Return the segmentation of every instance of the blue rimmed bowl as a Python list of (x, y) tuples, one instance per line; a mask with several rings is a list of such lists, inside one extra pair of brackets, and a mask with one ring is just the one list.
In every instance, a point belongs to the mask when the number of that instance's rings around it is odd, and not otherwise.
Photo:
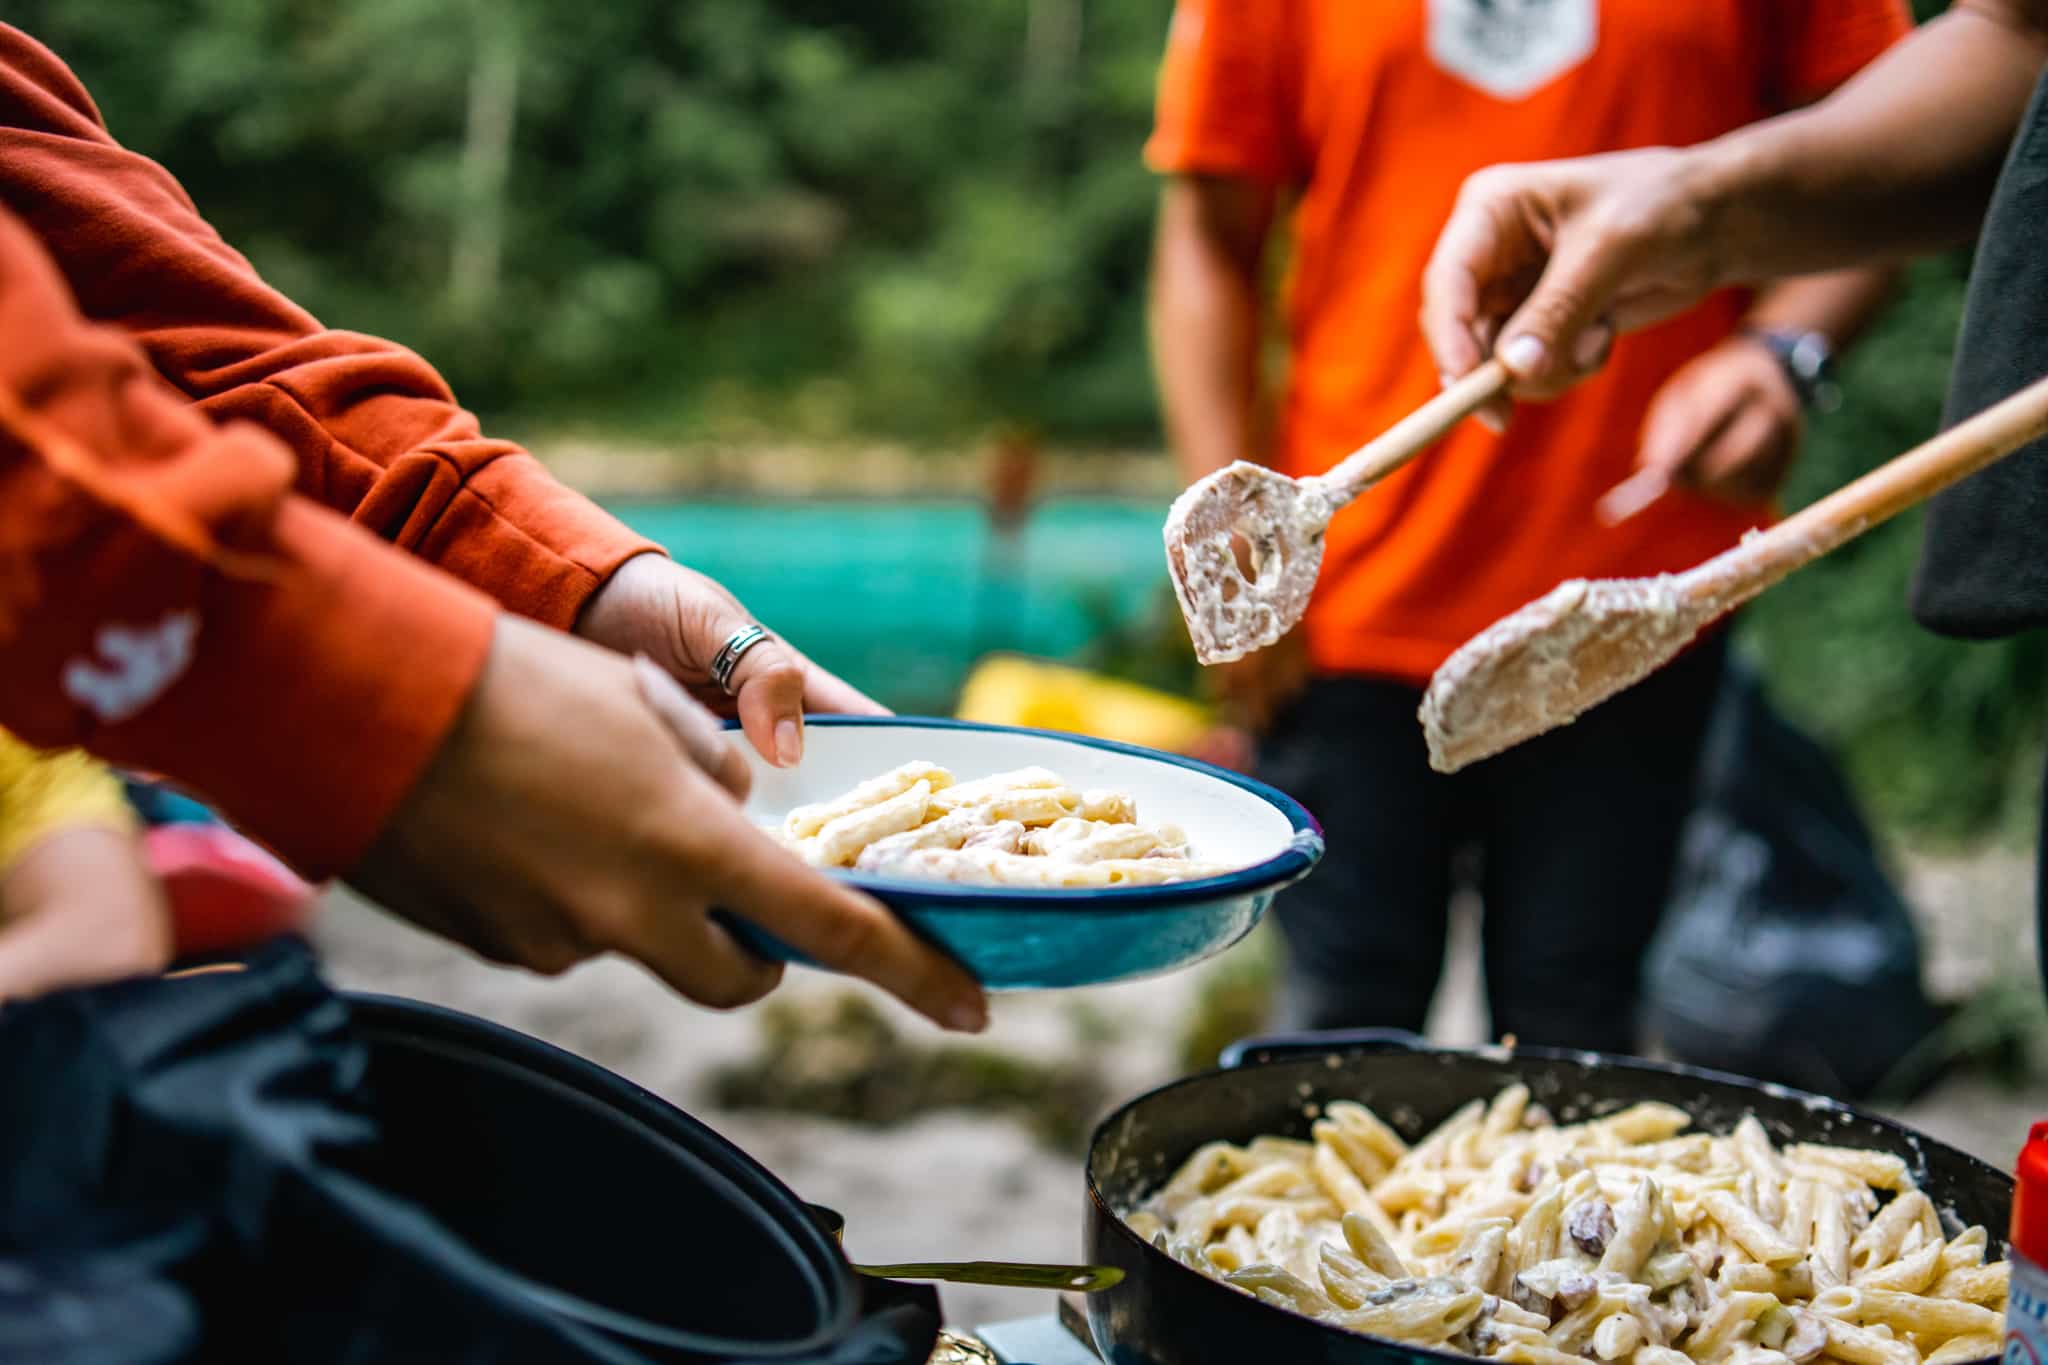
[[(1214, 766), (1167, 753), (1077, 735), (931, 718), (812, 717), (807, 720), (805, 758), (796, 769), (776, 770), (743, 745), (755, 771), (747, 812), (759, 825), (778, 823), (795, 806), (826, 800), (905, 762), (924, 759), (947, 768), (961, 781), (1028, 766), (1046, 767), (1078, 789), (1109, 789), (1133, 796), (1141, 822), (1182, 826), (1197, 857), (1239, 869), (1221, 876), (1169, 885), (1065, 890), (977, 887), (840, 872), (834, 873), (879, 899), (928, 939), (948, 951), (992, 991), (1091, 986), (1156, 974), (1200, 962), (1238, 941), (1256, 925), (1281, 889), (1305, 876), (1323, 855), (1321, 827), (1300, 804), (1268, 786)], [(777, 960), (804, 961), (800, 954), (750, 924), (734, 919), (727, 924), (754, 950)]]

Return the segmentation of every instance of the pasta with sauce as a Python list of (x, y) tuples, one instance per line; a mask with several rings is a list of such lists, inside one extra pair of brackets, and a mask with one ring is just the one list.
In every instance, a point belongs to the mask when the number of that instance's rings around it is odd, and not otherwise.
[(1577, 1365), (1586, 1360), (1644, 1365), (1956, 1365), (2001, 1354), (2008, 1265), (1986, 1261), (1987, 1231), (1973, 1226), (1951, 1236), (1900, 1158), (1884, 1152), (1809, 1144), (1776, 1147), (1753, 1116), (1725, 1137), (1693, 1133), (1684, 1110), (1649, 1102), (1568, 1127), (1556, 1124), (1519, 1084), (1463, 1107), (1412, 1148), (1363, 1104), (1329, 1103), (1303, 1140), (1269, 1137), (1203, 1146), (1125, 1223), (1183, 1264), (1264, 1301), (1348, 1329), (1521, 1365)]
[(1233, 868), (1193, 858), (1184, 833), (1175, 826), (1139, 824), (1134, 801), (1122, 793), (1077, 790), (1047, 769), (1032, 767), (962, 782), (937, 764), (919, 761), (903, 764), (832, 799), (792, 809), (773, 833), (801, 858), (815, 866), (849, 868), (880, 875), (986, 885), (1055, 888), (1095, 888), (1160, 884), (1220, 875)]

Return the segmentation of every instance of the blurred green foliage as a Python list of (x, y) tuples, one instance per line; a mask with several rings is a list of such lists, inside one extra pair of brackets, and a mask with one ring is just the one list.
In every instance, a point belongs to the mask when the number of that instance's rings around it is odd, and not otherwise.
[[(2023, 838), (2030, 828), (2039, 788), (2048, 678), (2048, 635), (2039, 633), (1993, 644), (1943, 640), (1914, 627), (1905, 610), (1906, 591), (1918, 552), (1922, 517), (1915, 512), (1877, 529), (1781, 584), (1746, 611), (1745, 636), (1764, 661), (1777, 698), (1812, 730), (1836, 743), (1860, 789), (1884, 824), (1912, 829), (1923, 841), (1994, 833)], [(1842, 409), (1817, 421), (1788, 490), (1788, 506), (1800, 506), (1926, 438), (1938, 423), (1969, 261), (1960, 253), (1914, 266), (1893, 309), (1847, 360)]]
[(953, 435), (995, 412), (1060, 433), (1149, 434), (1152, 410), (1140, 308), (1154, 189), (1138, 161), (1171, 0), (865, 0), (621, 0), (575, 5), (519, 0), (130, 0), (115, 5), (16, 0), (7, 17), (55, 47), (91, 87), (117, 137), (167, 163), (214, 222), (278, 285), (331, 323), (393, 336), (431, 355), (472, 406), (562, 416), (565, 409), (660, 430), (759, 422), (783, 434)]
[[(117, 136), (170, 165), (210, 217), (275, 283), (332, 323), (400, 338), (431, 356), (471, 405), (527, 421), (576, 422), (661, 436), (708, 430), (829, 439), (855, 432), (948, 440), (996, 421), (1030, 422), (1055, 440), (1157, 439), (1141, 309), (1154, 187), (1138, 159), (1171, 0), (866, 0), (620, 0), (576, 6), (528, 0), (15, 0), (7, 17), (51, 43), (88, 82)], [(2048, 639), (1961, 646), (1919, 633), (1902, 610), (1919, 520), (1906, 517), (1796, 577), (1752, 608), (1745, 628), (1791, 709), (1841, 746), (1880, 815), (1941, 836), (2018, 827), (2036, 790)], [(1934, 429), (1956, 327), (1965, 262), (1951, 258), (1916, 268), (1893, 313), (1848, 365), (1845, 408), (1819, 424), (1792, 488), (1795, 504), (1841, 483)], [(1097, 652), (1156, 683), (1185, 675), (1169, 611)]]

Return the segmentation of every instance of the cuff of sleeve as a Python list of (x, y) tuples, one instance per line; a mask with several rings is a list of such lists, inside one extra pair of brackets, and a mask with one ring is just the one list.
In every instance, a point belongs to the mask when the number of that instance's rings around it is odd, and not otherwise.
[(1233, 177), (1276, 185), (1285, 185), (1291, 178), (1285, 165), (1261, 145), (1238, 143), (1223, 137), (1197, 142), (1156, 132), (1143, 149), (1144, 163), (1153, 173), (1164, 176), (1175, 175)]
[(194, 786), (309, 878), (322, 879), (345, 871), (359, 861), (443, 742), (482, 672), (497, 613), (490, 600), (304, 498), (289, 498), (279, 507), (274, 536), (286, 555), (262, 580), (216, 578), (191, 667), (170, 691), (125, 728), (136, 731), (121, 746), (138, 760)]
[(587, 603), (626, 560), (648, 553), (666, 554), (662, 546), (637, 534), (587, 498), (554, 480), (532, 456), (521, 453), (501, 456), (473, 474), (417, 552), (465, 582), (481, 586), (512, 611), (558, 629), (572, 629)]

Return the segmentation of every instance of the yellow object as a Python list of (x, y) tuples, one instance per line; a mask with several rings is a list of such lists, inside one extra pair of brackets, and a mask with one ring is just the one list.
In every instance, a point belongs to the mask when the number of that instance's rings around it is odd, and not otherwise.
[(0, 730), (0, 875), (4, 875), (33, 844), (62, 830), (87, 827), (129, 831), (135, 828), (135, 816), (116, 777), (102, 765), (78, 750), (41, 751), (23, 743), (10, 734)]
[(1203, 705), (1140, 685), (1098, 675), (1079, 669), (1020, 656), (994, 655), (977, 664), (965, 683), (956, 713), (962, 720), (1065, 731), (1173, 752), (1186, 752), (1214, 726), (1214, 715)]

